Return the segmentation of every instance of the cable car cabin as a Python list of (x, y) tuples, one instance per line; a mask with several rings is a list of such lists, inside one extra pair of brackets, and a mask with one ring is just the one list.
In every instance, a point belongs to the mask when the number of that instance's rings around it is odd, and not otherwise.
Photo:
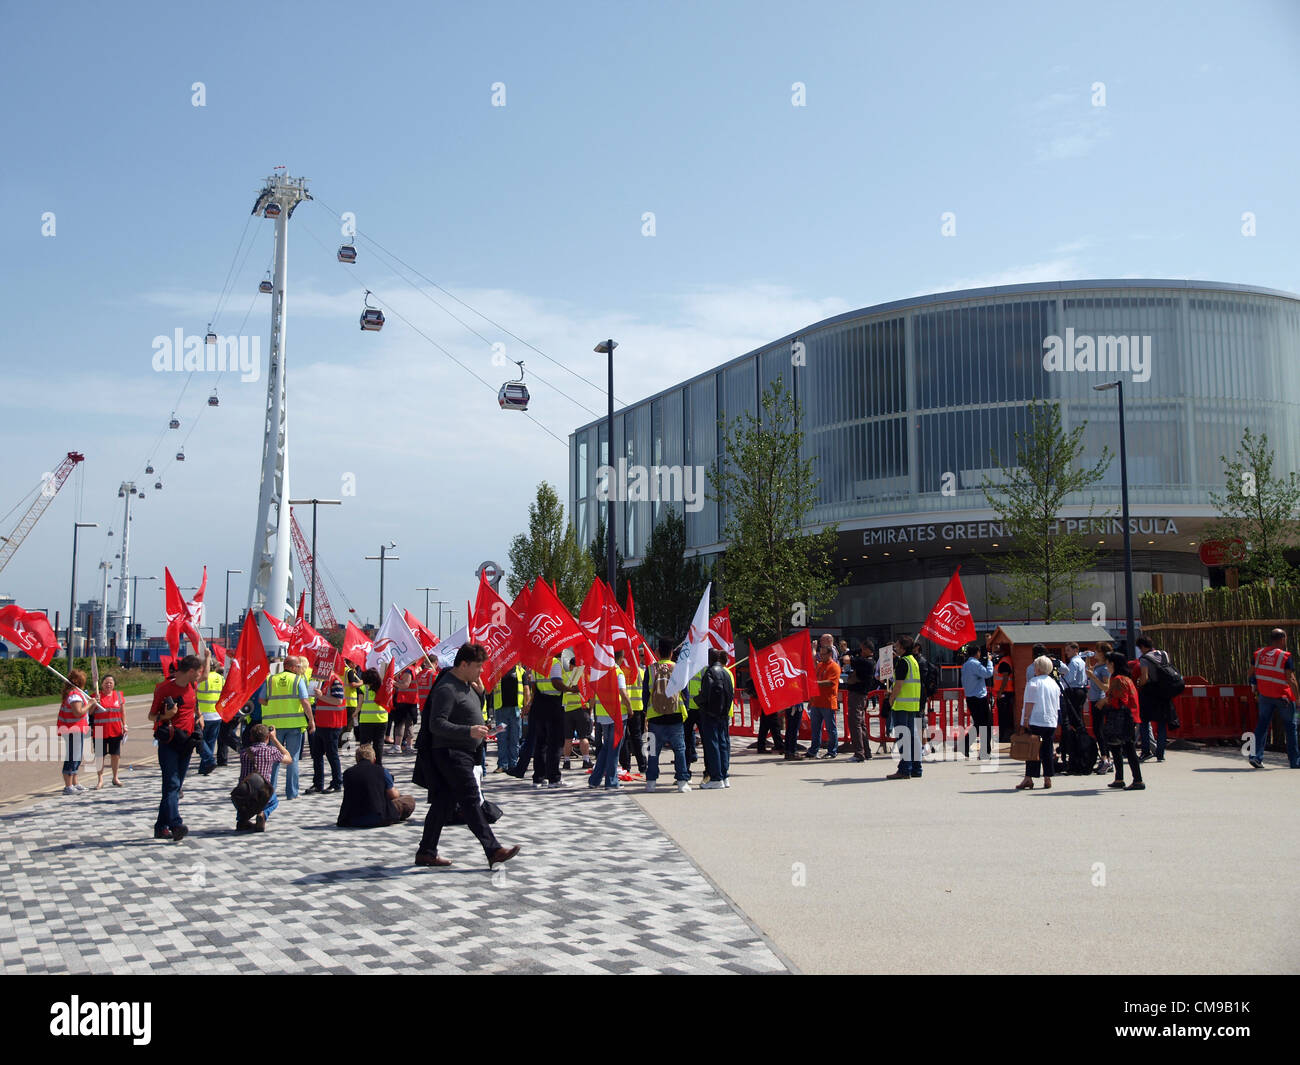
[(152, 464), (148, 464), (145, 469), (146, 475), (150, 475), (154, 474), (155, 470)]
[(210, 331), (206, 334), (205, 343), (209, 346), (213, 346), (217, 344), (218, 338), (215, 332)]
[(281, 206), (275, 202), (269, 202), (264, 209), (264, 217), (269, 218), (276, 218), (280, 216), (282, 212)]
[(385, 319), (381, 310), (370, 308), (366, 308), (362, 313), (360, 317), (360, 328), (364, 331), (380, 331), (384, 325)]
[(207, 404), (211, 407), (219, 407), (219, 399), (216, 391), (214, 390), (213, 394), (208, 397)]
[(274, 291), (274, 287), (272, 281), (268, 280), (262, 280), (259, 285), (259, 292), (266, 294), (270, 294)]
[(183, 450), (177, 452), (175, 457), (176, 461), (181, 462), (185, 461), (185, 456)]
[(504, 410), (514, 410), (527, 411), (530, 395), (526, 386), (520, 382), (509, 382), (502, 385), (498, 394), (499, 407)]
[(169, 428), (174, 430), (180, 428), (180, 421), (178, 420), (173, 412), (172, 416), (169, 422)]
[(154, 486), (156, 490), (161, 490), (163, 487), (162, 483), (159, 479)]
[(346, 243), (338, 249), (337, 257), (339, 262), (352, 264), (356, 262), (357, 254), (355, 247)]
[(138, 498), (141, 499), (145, 498), (145, 493), (140, 491), (137, 495)]

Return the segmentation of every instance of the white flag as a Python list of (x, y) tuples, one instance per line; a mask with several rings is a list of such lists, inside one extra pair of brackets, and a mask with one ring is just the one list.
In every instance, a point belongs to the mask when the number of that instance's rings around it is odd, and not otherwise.
[(408, 626), (402, 613), (394, 605), (375, 637), (366, 658), (367, 668), (374, 668), (383, 676), (391, 659), (394, 663), (394, 671), (398, 672), (423, 656), (421, 645)]
[(429, 653), (430, 658), (438, 665), (439, 669), (452, 668), (456, 654), (460, 647), (469, 642), (468, 625), (465, 625), (449, 636), (441, 640)]
[(667, 687), (667, 694), (671, 697), (686, 688), (691, 678), (707, 667), (710, 642), (709, 635), (710, 598), (711, 582), (706, 587), (696, 611), (685, 643), (682, 648)]

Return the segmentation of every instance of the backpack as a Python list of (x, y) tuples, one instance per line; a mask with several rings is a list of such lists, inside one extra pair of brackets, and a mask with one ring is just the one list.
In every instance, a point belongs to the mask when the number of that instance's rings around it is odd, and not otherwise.
[(651, 677), (650, 705), (653, 716), (662, 716), (680, 712), (679, 701), (675, 696), (669, 696), (666, 689), (674, 668), (674, 662), (656, 662), (652, 668)]
[(1150, 664), (1155, 692), (1159, 699), (1169, 701), (1184, 692), (1186, 686), (1183, 676), (1166, 660), (1161, 662), (1149, 652), (1141, 657)]
[(1087, 775), (1092, 773), (1098, 761), (1098, 747), (1094, 738), (1081, 728), (1068, 727), (1064, 730), (1062, 745), (1065, 757), (1065, 772), (1069, 775)]
[(939, 689), (941, 682), (940, 670), (921, 654), (913, 654), (919, 666), (922, 695), (922, 705), (926, 704)]

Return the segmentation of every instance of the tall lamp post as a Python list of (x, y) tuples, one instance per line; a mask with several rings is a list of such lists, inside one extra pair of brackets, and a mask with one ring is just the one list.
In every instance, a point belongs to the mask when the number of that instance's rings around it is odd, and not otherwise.
[(134, 664), (135, 618), (134, 614), (138, 611), (138, 580), (157, 580), (157, 576), (139, 576), (133, 575), (129, 578), (131, 582), (131, 604), (132, 614), (129, 620), (128, 634), (129, 638), (128, 643), (131, 660)]
[(74, 522), (74, 536), (72, 558), (72, 568), (67, 646), (68, 666), (71, 670), (74, 656), (74, 648), (73, 643), (75, 624), (75, 599), (77, 548), (79, 529), (84, 528), (98, 528), (98, 523)]
[[(593, 351), (606, 354), (608, 359), (607, 464), (612, 470), (614, 466), (614, 382), (613, 353), (618, 344), (612, 339), (608, 339), (597, 344)], [(606, 551), (607, 583), (612, 590), (616, 582), (615, 555), (615, 510), (614, 493), (610, 490), (607, 495), (606, 538)]]
[(436, 631), (440, 637), (443, 635), (442, 621), (443, 613), (443, 606), (446, 601), (436, 600), (435, 602), (439, 607), (439, 625)]
[(365, 560), (372, 560), (380, 562), (379, 597), (379, 613), (376, 623), (376, 630), (384, 624), (384, 570), (387, 562), (400, 560), (399, 556), (386, 554), (390, 550), (395, 549), (396, 545), (392, 540), (386, 545), (381, 545), (379, 556), (365, 556)]
[(1123, 379), (1095, 386), (1096, 391), (1118, 390), (1119, 444), (1121, 467), (1121, 485), (1126, 608), (1126, 641), (1129, 655), (1133, 655), (1135, 647), (1135, 627), (1129, 498), (1127, 467), (1125, 415), (1123, 393)]
[(227, 651), (231, 650), (230, 644), (228, 615), (229, 599), (229, 577), (233, 574), (242, 574), (243, 570), (233, 569), (226, 569), (225, 594), (225, 603), (223, 621), (223, 637)]
[(417, 591), (422, 590), (426, 592), (425, 628), (428, 629), (429, 623), (429, 607), (430, 601), (429, 594), (430, 592), (440, 590), (436, 587), (425, 587), (421, 588), (416, 588)]
[(289, 499), (290, 505), (305, 505), (310, 504), (312, 508), (311, 570), (310, 578), (311, 584), (311, 607), (309, 613), (309, 625), (315, 626), (315, 607), (317, 580), (317, 543), (316, 539), (317, 521), (317, 505), (341, 505), (341, 500), (309, 498), (310, 499)]

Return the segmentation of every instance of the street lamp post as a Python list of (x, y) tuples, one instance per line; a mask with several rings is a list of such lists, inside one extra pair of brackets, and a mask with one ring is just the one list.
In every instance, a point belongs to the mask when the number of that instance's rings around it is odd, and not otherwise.
[(439, 625), (437, 630), (436, 630), (440, 637), (443, 635), (442, 619), (443, 615), (443, 606), (446, 601), (439, 600), (434, 601), (439, 607)]
[(365, 556), (365, 560), (372, 560), (380, 562), (379, 597), (379, 613), (376, 623), (376, 629), (383, 626), (384, 618), (384, 570), (387, 562), (400, 560), (399, 556), (387, 555), (387, 551), (395, 549), (396, 543), (391, 541), (386, 545), (381, 545), (379, 556)]
[(1122, 379), (1093, 387), (1098, 391), (1116, 389), (1118, 394), (1119, 444), (1121, 468), (1122, 523), (1125, 581), (1126, 611), (1126, 641), (1129, 654), (1134, 654), (1135, 644), (1135, 627), (1129, 498), (1127, 467), (1125, 416)]
[(422, 590), (426, 592), (425, 628), (428, 628), (429, 624), (429, 607), (430, 601), (429, 594), (430, 592), (440, 590), (436, 587), (423, 587), (415, 589), (418, 591)]
[(135, 620), (134, 615), (138, 610), (138, 580), (157, 580), (157, 576), (137, 576), (133, 575), (130, 577), (131, 583), (131, 595), (132, 615), (130, 619), (128, 632), (129, 638), (129, 653), (134, 664), (134, 658)]
[(75, 599), (77, 548), (79, 529), (84, 528), (93, 528), (98, 527), (98, 523), (74, 522), (74, 537), (72, 557), (72, 567), (67, 648), (68, 666), (71, 670), (74, 657), (74, 649), (73, 642), (75, 626)]
[[(614, 465), (614, 379), (613, 354), (618, 342), (608, 339), (596, 345), (593, 351), (606, 354), (608, 359), (607, 464), (612, 471)], [(615, 506), (613, 490), (607, 493), (606, 540), (606, 552), (607, 582), (610, 588), (614, 588), (616, 578), (615, 565)]]
[(454, 620), (454, 616), (456, 612), (454, 609), (449, 609), (447, 612), (449, 620), (449, 629), (453, 632), (455, 631)]
[(289, 500), (290, 505), (312, 505), (311, 573), (311, 606), (309, 614), (309, 625), (315, 626), (315, 608), (317, 580), (317, 543), (316, 539), (317, 519), (317, 505), (341, 505), (341, 500), (331, 499), (318, 499), (313, 497), (308, 499), (293, 499)]
[(228, 624), (229, 588), (229, 576), (233, 574), (242, 574), (243, 570), (233, 569), (226, 569), (225, 594), (225, 603), (223, 619), (223, 637), (227, 651), (231, 650)]

